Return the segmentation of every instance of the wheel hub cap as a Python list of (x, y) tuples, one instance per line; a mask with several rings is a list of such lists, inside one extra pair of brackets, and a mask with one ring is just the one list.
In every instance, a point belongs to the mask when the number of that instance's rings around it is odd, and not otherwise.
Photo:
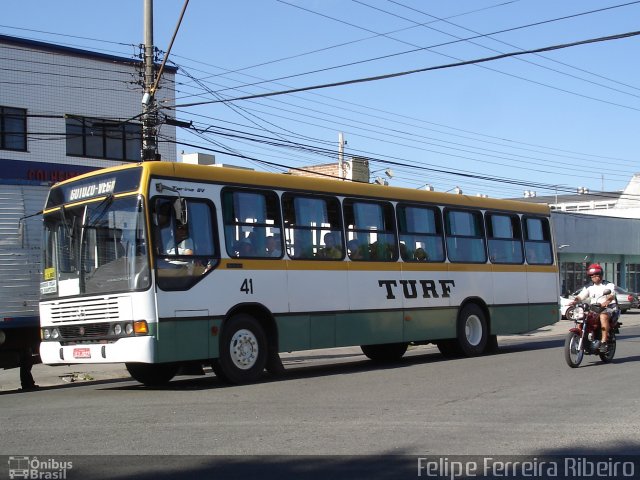
[(465, 325), (465, 335), (467, 340), (470, 345), (477, 346), (480, 342), (482, 338), (482, 324), (479, 318), (474, 315), (472, 315), (467, 318)]
[(254, 365), (258, 357), (258, 343), (256, 338), (252, 332), (245, 329), (237, 331), (233, 336), (230, 343), (230, 356), (235, 366), (243, 370), (248, 370)]

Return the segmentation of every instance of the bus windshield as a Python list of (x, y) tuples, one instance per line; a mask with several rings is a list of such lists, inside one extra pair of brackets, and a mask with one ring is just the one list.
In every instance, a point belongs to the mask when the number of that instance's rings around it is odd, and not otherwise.
[(71, 207), (62, 206), (56, 211), (44, 215), (43, 262), (41, 285), (41, 299), (73, 296), (111, 293), (147, 289), (150, 285), (149, 266), (142, 197), (132, 196), (115, 199), (111, 194), (100, 200)]

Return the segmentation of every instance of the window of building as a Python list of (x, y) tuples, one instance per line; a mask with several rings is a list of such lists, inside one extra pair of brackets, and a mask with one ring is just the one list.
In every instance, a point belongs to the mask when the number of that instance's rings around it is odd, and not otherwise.
[(289, 257), (303, 259), (334, 260), (340, 260), (344, 258), (344, 243), (339, 200), (334, 197), (299, 195), (293, 194), (284, 194), (282, 200), (287, 250)]
[[(281, 225), (278, 195), (274, 192), (265, 190), (235, 189), (227, 188), (222, 192), (222, 202), (226, 247), (228, 256), (238, 258), (258, 258), (281, 257), (282, 252), (281, 241)], [(279, 255), (274, 254), (275, 248), (270, 246), (275, 239)]]
[(589, 280), (586, 274), (586, 263), (568, 262), (562, 262), (560, 265), (560, 284), (561, 294), (567, 296), (582, 288)]
[(626, 265), (626, 287), (629, 291), (636, 292), (640, 292), (640, 264), (631, 263)]
[(524, 260), (520, 222), (518, 215), (512, 215), (492, 213), (485, 214), (486, 230), (488, 244), (489, 258), (492, 263), (503, 264), (522, 264)]
[(118, 122), (111, 120), (81, 117), (68, 117), (66, 121), (66, 139), (67, 155), (125, 161), (140, 161), (142, 144), (142, 126), (138, 124)]
[(396, 261), (398, 257), (395, 227), (394, 208), (389, 202), (372, 202), (347, 199), (343, 201), (344, 219), (346, 228), (348, 253), (351, 260), (357, 261), (361, 260), (380, 261)]
[(27, 133), (26, 110), (24, 109), (0, 106), (0, 149), (19, 151), (27, 151)]
[(398, 205), (397, 210), (399, 239), (400, 243), (400, 253), (403, 260), (409, 262), (441, 262), (445, 260), (443, 233), (441, 214), (440, 209), (433, 207), (412, 206)]
[(476, 211), (447, 209), (445, 212), (445, 227), (447, 251), (450, 262), (459, 262), (482, 263), (486, 263), (486, 255), (484, 231), (481, 211)]

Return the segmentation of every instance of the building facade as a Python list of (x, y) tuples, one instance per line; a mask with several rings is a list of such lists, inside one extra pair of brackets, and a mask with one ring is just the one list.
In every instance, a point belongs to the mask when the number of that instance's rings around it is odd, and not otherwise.
[(307, 176), (312, 176), (347, 180), (351, 181), (368, 183), (370, 178), (369, 162), (366, 158), (358, 157), (347, 157), (343, 163), (341, 172), (340, 164), (336, 162), (305, 167), (302, 169), (291, 169), (287, 172), (292, 175)]
[(603, 266), (605, 278), (633, 292), (640, 292), (640, 174), (635, 174), (622, 192), (583, 192), (573, 195), (555, 195), (540, 197), (529, 197), (519, 200), (538, 203), (548, 203), (552, 210), (552, 222), (558, 250), (558, 258), (560, 266), (560, 285), (563, 293), (570, 293), (589, 281), (585, 273), (587, 265), (597, 262)]
[[(141, 161), (141, 126), (140, 122), (142, 90), (141, 81), (142, 65), (141, 61), (46, 43), (0, 35), (0, 330), (37, 322), (37, 307), (40, 277), (41, 217), (35, 214), (43, 208), (49, 186), (54, 183), (94, 169)], [(162, 160), (176, 161), (175, 126), (159, 125), (159, 135), (166, 140), (158, 145)], [(175, 67), (166, 71), (156, 98), (172, 102), (175, 98)]]

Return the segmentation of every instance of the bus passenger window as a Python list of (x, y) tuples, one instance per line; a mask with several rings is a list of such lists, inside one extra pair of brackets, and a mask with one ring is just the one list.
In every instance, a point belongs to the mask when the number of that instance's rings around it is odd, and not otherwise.
[(441, 213), (439, 209), (434, 207), (411, 206), (399, 205), (397, 209), (397, 217), (400, 242), (400, 251), (402, 259), (407, 262), (443, 262), (445, 258)]
[(553, 264), (553, 256), (551, 246), (551, 236), (548, 218), (530, 217), (524, 216), (523, 221), (525, 244), (525, 251), (527, 263), (537, 265), (548, 265)]
[(388, 202), (376, 202), (345, 199), (343, 206), (345, 223), (348, 242), (356, 238), (360, 246), (358, 250), (361, 254), (350, 256), (351, 260), (358, 261), (362, 260), (379, 261), (396, 261), (398, 257), (398, 252), (393, 205)]
[(296, 259), (325, 260), (342, 260), (344, 256), (344, 243), (339, 200), (334, 197), (288, 194), (284, 194), (282, 200), (283, 211), (287, 250), (290, 257)]
[(447, 251), (450, 262), (471, 263), (485, 263), (487, 259), (486, 256), (484, 230), (483, 226), (482, 215), (480, 211), (446, 209), (445, 212), (445, 227)]
[[(224, 223), (225, 241), (228, 256), (232, 258), (280, 258), (282, 249), (281, 245), (275, 250), (273, 242), (281, 242), (281, 225), (278, 195), (274, 192), (269, 190), (236, 189), (224, 188), (222, 195), (222, 203)], [(280, 255), (273, 255), (276, 251), (280, 251)]]
[(520, 222), (518, 215), (513, 215), (490, 213), (486, 213), (485, 219), (488, 242), (489, 258), (492, 263), (501, 264), (522, 264), (524, 260)]

